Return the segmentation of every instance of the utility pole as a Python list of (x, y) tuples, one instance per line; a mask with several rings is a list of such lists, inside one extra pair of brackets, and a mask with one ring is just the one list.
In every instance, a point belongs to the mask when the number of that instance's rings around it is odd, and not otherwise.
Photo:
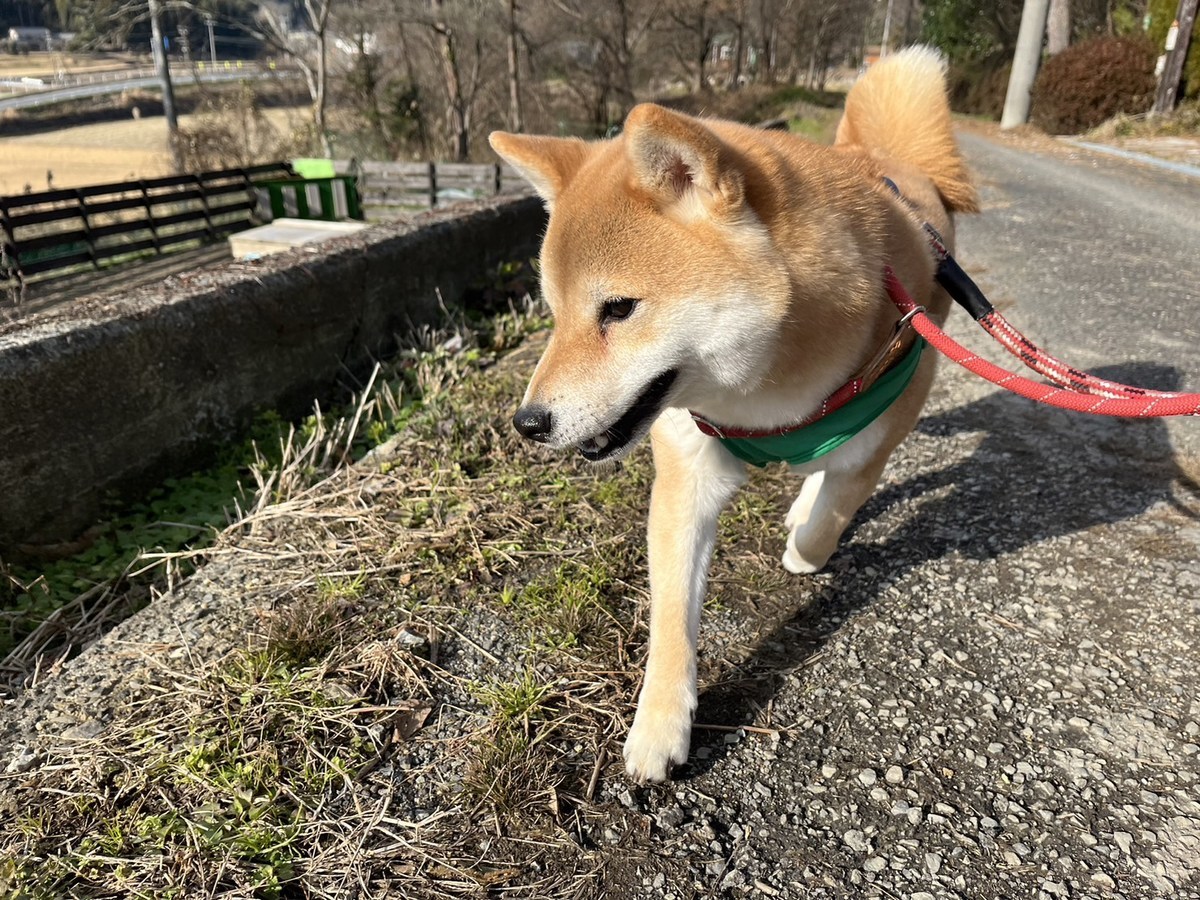
[(1159, 82), (1152, 113), (1156, 115), (1168, 114), (1174, 110), (1177, 100), (1177, 95), (1182, 76), (1197, 13), (1198, 0), (1180, 0), (1178, 11), (1171, 29), (1176, 32), (1173, 47), (1169, 36), (1165, 65)]
[(1069, 47), (1071, 30), (1070, 19), (1070, 0), (1050, 0), (1047, 29), (1046, 52), (1048, 56), (1053, 56)]
[(205, 22), (208, 32), (208, 38), (211, 64), (215, 69), (217, 64), (217, 56), (214, 31), (215, 20), (212, 15), (205, 14)]
[(888, 0), (886, 9), (885, 18), (880, 50), (880, 59), (886, 57), (889, 43), (894, 0)]
[(168, 130), (168, 147), (172, 161), (173, 170), (177, 172), (181, 169), (178, 141), (178, 124), (168, 59), (166, 54), (160, 18), (161, 10), (158, 0), (148, 0), (152, 39), (152, 53), (156, 70), (162, 87), (164, 116)]
[(509, 119), (508, 126), (511, 131), (520, 133), (524, 128), (520, 89), (519, 72), (517, 9), (517, 0), (508, 0), (507, 54), (509, 79)]
[(1031, 100), (1031, 91), (1038, 69), (1049, 4), (1049, 0), (1025, 0), (1014, 58), (1001, 121), (1001, 128), (1006, 129), (1025, 124), (1028, 119)]

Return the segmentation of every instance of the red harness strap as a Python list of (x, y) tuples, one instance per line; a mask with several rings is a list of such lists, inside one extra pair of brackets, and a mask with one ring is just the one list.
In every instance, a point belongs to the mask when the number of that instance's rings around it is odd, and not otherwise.
[(758, 438), (779, 436), (796, 431), (821, 419), (839, 409), (864, 390), (864, 380), (860, 377), (856, 377), (847, 382), (823, 400), (816, 411), (798, 422), (774, 428), (761, 429), (745, 428), (718, 425), (694, 411), (690, 411), (691, 416), (700, 431), (707, 436), (722, 438)]
[(1057, 383), (1049, 385), (1027, 379), (994, 365), (963, 347), (943, 332), (912, 299), (890, 266), (885, 266), (885, 279), (888, 295), (902, 313), (911, 315), (912, 325), (933, 347), (956, 363), (991, 382), (1023, 397), (1060, 408), (1100, 415), (1137, 418), (1179, 416), (1200, 416), (1200, 394), (1158, 391), (1128, 386), (1098, 378), (1068, 365), (1047, 354), (1026, 338), (992, 308), (977, 319), (993, 338), (1025, 365)]

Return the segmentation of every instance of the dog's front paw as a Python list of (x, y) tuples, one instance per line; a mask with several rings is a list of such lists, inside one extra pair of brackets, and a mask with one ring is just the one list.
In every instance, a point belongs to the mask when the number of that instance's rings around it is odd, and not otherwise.
[(812, 560), (796, 550), (789, 540), (789, 545), (782, 557), (782, 564), (787, 571), (793, 574), (812, 574), (822, 570), (828, 561), (829, 555), (822, 556)]
[(628, 774), (639, 782), (662, 782), (667, 780), (672, 766), (686, 762), (688, 757), (692, 722), (692, 707), (685, 704), (672, 708), (657, 704), (648, 704), (643, 696), (626, 740), (623, 753)]

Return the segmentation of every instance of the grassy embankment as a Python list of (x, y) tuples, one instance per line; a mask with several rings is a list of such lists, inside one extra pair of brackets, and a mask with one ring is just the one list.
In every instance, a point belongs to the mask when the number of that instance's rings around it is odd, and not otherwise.
[[(416, 384), (421, 402), (403, 408), (375, 390), (324, 437), (262, 476), (264, 498), (219, 537), (214, 552), (252, 567), (274, 558), (232, 602), (253, 606), (258, 624), (240, 646), (218, 659), (156, 656), (102, 730), (83, 740), (47, 738), (29, 769), (6, 778), (7, 805), (0, 803), (0, 873), (26, 897), (195, 896), (198, 891), (270, 897), (341, 896), (349, 883), (370, 885), (371, 896), (430, 897), (473, 896), (489, 888), (522, 888), (532, 896), (570, 896), (592, 882), (591, 830), (633, 827), (621, 810), (598, 805), (597, 782), (619, 768), (619, 750), (644, 639), (644, 516), (652, 467), (645, 447), (616, 472), (533, 450), (508, 425), (541, 341), (497, 363), (491, 347), (515, 344), (540, 318), (504, 317), (483, 337), (479, 350), (410, 355), (400, 382)], [(741, 495), (724, 519), (712, 609), (770, 610), (788, 577), (775, 562), (785, 499), (780, 473), (756, 475), (757, 490)], [(323, 470), (314, 463), (342, 455), (357, 417), (361, 428), (395, 432), (376, 454), (351, 469)], [(705, 678), (734, 667), (742, 648), (729, 645), (707, 656)]]

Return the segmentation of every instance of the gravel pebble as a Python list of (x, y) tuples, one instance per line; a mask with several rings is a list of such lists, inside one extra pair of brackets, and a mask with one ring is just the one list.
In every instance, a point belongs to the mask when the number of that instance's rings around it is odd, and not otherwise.
[(871, 851), (871, 844), (862, 830), (848, 830), (843, 835), (843, 842), (853, 850), (861, 853), (865, 853)]

